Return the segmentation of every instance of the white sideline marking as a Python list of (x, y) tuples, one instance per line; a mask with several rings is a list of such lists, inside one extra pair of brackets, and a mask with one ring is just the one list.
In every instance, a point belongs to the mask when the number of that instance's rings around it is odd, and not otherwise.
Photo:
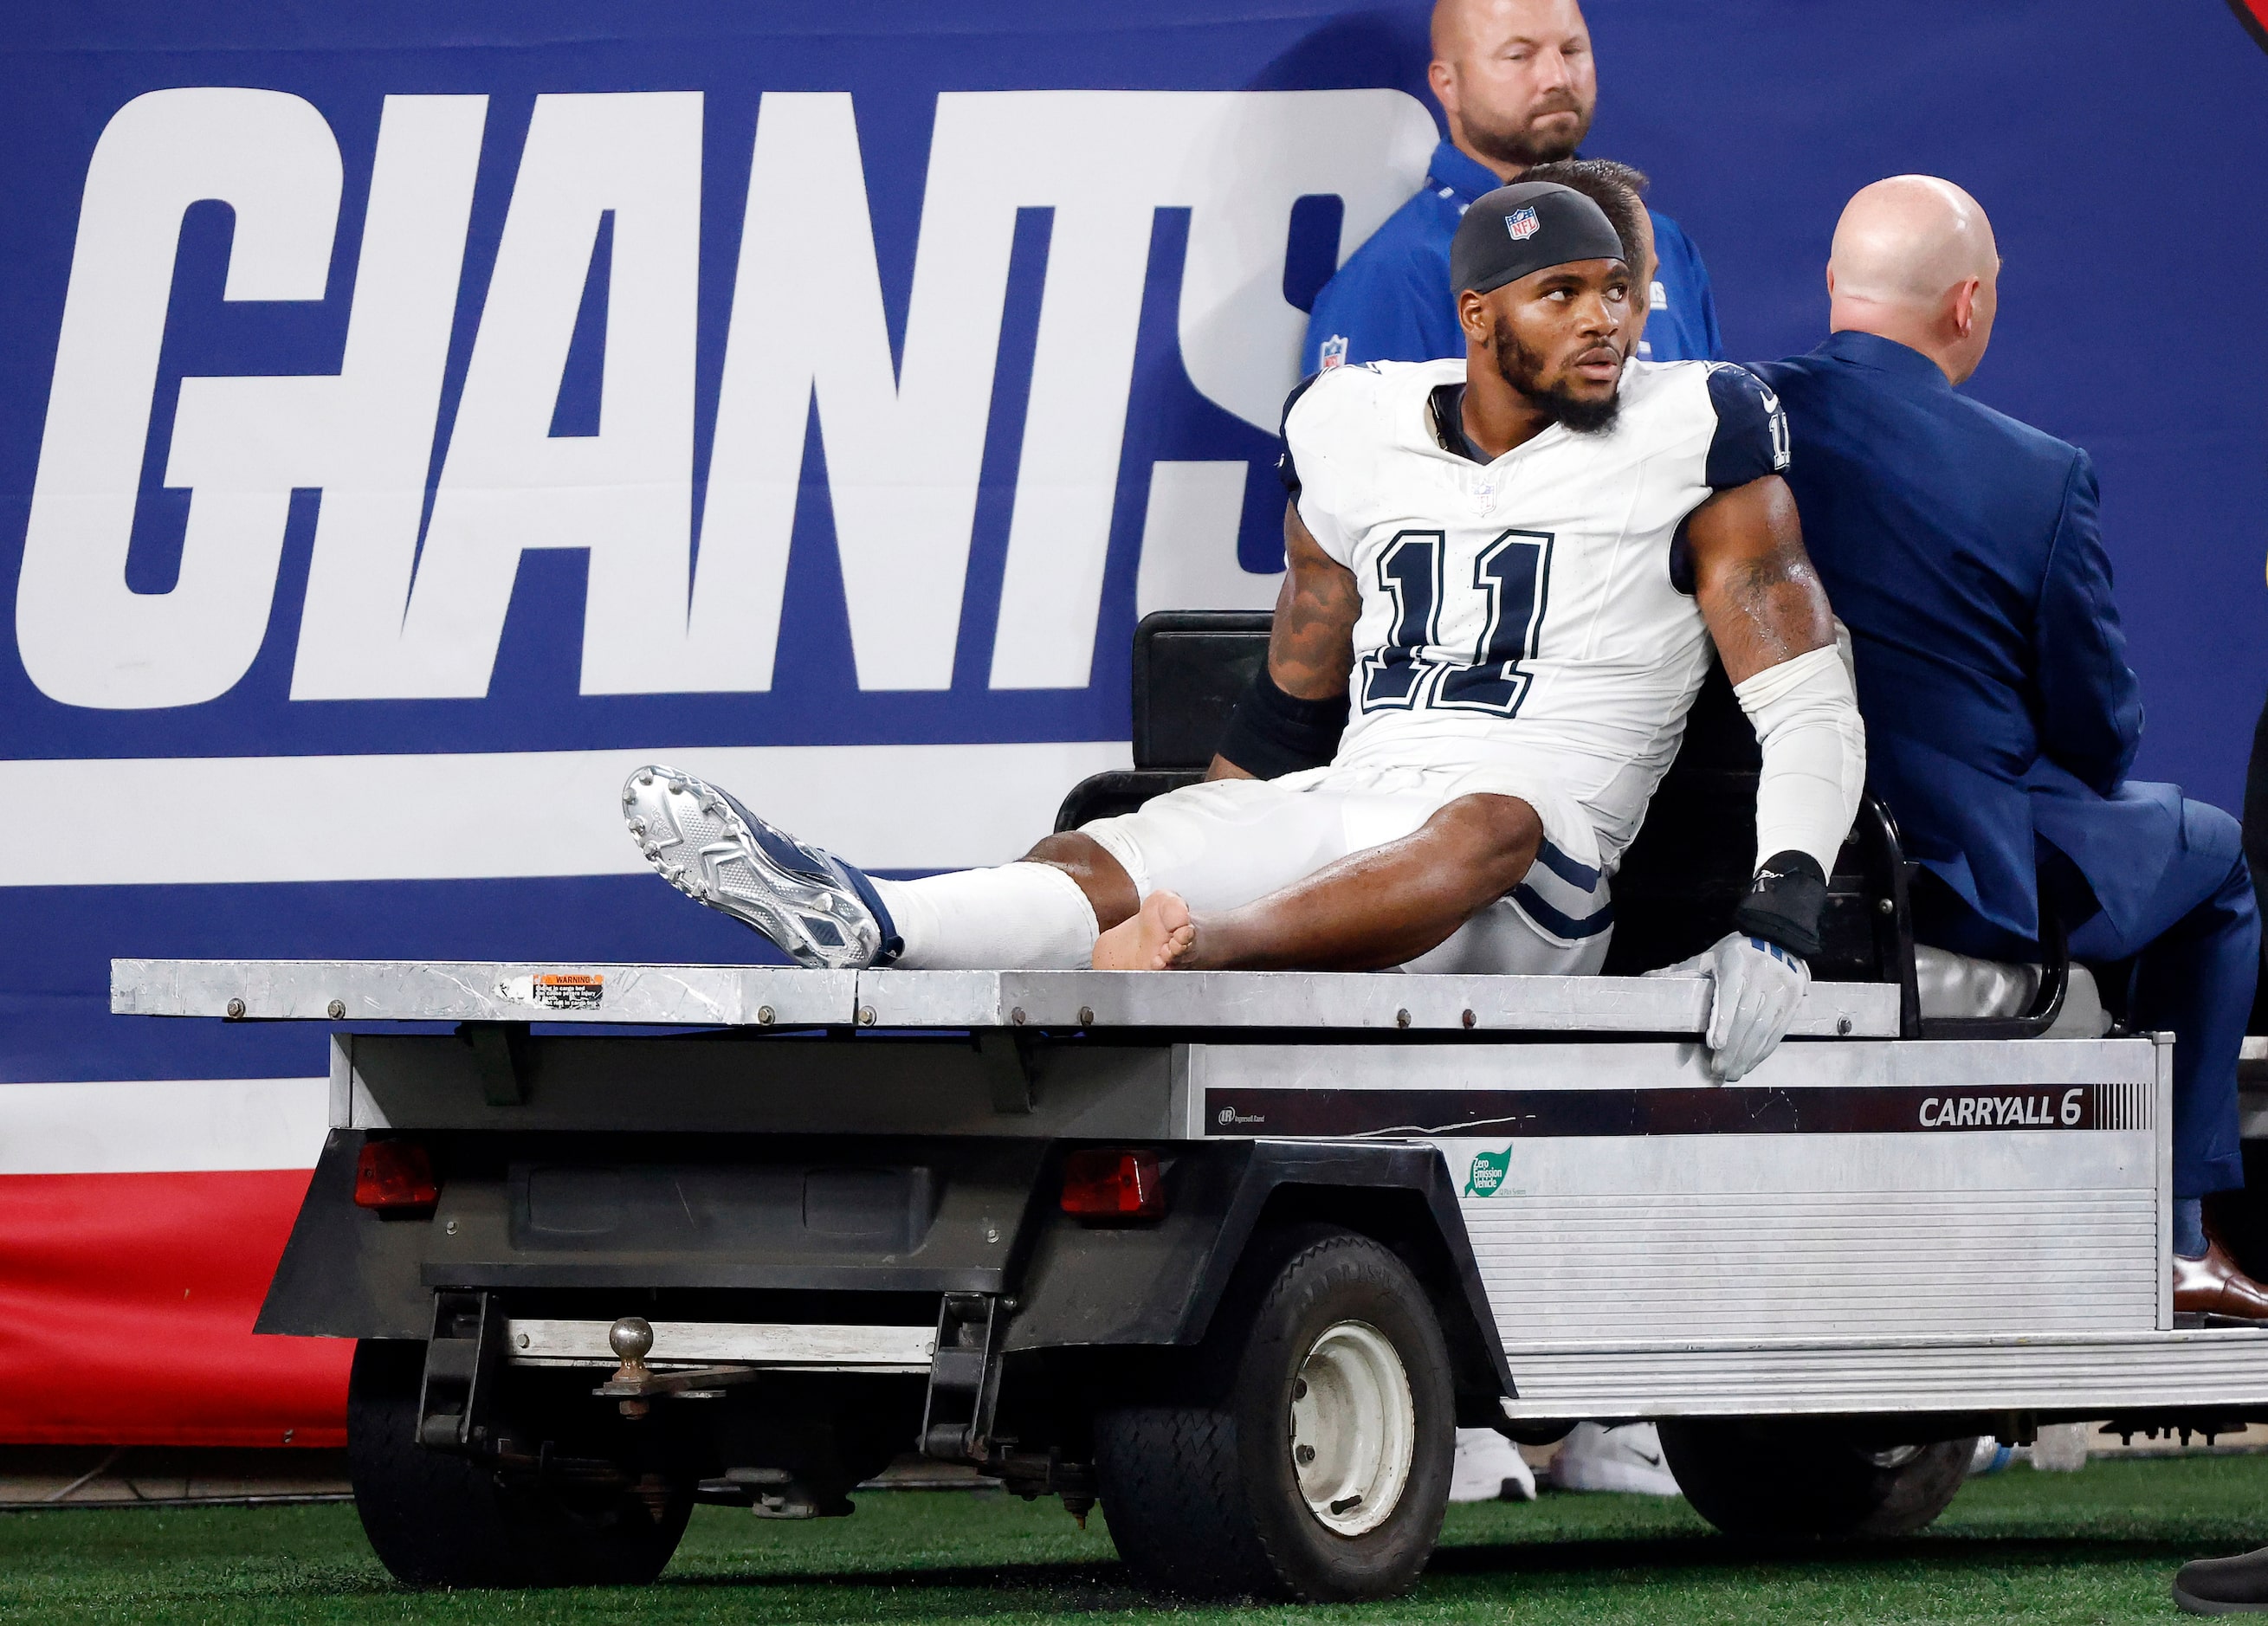
[(32, 833), (0, 846), (0, 886), (90, 886), (482, 879), (645, 873), (648, 867), (624, 829), (618, 802), (622, 780), (641, 764), (661, 761), (714, 782), (781, 827), (875, 869), (944, 869), (1007, 863), (1049, 830), (1062, 797), (1085, 776), (1130, 765), (1129, 747), (1120, 741), (1012, 744), (650, 748), (577, 752), (0, 761), (0, 798), (18, 808), (65, 805), (81, 820), (100, 808), (117, 840), (72, 840)]
[(0, 1175), (206, 1172), (313, 1169), (328, 1129), (329, 1080), (326, 1078), (0, 1084)]

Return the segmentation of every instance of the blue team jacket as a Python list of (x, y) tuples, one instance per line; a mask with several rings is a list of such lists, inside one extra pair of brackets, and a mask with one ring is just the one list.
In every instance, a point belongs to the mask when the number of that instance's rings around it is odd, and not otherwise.
[(1753, 368), (1780, 396), (1791, 432), (1790, 469), (1805, 541), (1836, 611), (1852, 632), (1871, 784), (1899, 820), (1907, 850), (1989, 923), (2029, 941), (2038, 933), (2036, 835), (2071, 857), (2122, 931), (2136, 920), (2180, 845), (2179, 790), (2124, 781), (2139, 741), (2144, 712), (2111, 594), (2111, 570), (2099, 535), (2097, 480), (2087, 453), (1955, 393), (1934, 363), (1912, 349), (1871, 335), (1840, 333), (1808, 355)]
[[(1456, 226), (1471, 202), (1503, 184), (1493, 173), (1446, 141), (1438, 145), (1424, 187), (1383, 223), (1322, 289), (1312, 308), (1303, 355), (1302, 376), (1312, 376), (1325, 362), (1419, 361), (1463, 357), (1466, 348), (1449, 291), (1449, 249)], [(1696, 248), (1674, 220), (1651, 210), (1659, 262), (1640, 357), (1653, 360), (1723, 359), (1708, 274)]]

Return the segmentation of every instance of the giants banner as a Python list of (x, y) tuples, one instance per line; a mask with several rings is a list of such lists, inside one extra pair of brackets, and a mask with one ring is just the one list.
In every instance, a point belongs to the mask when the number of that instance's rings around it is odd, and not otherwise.
[[(756, 959), (761, 942), (661, 887), (622, 830), (615, 791), (628, 768), (658, 758), (722, 780), (791, 828), (894, 872), (1004, 861), (1041, 832), (1076, 778), (1125, 761), (1129, 632), (1149, 608), (1266, 606), (1282, 567), (1275, 430), (1315, 289), (1423, 180), (1437, 134), (1423, 8), (1126, 1), (1089, 12), (1028, 0), (379, 5), (120, 2), (18, 11), (0, 25), (0, 137), (11, 179), (0, 239), (0, 577), (14, 594), (0, 677), (0, 778), (14, 825), (0, 849), (0, 1440), (335, 1441), (345, 1350), (248, 1332), (323, 1130), (322, 1034), (109, 1017), (111, 955)], [(2139, 770), (2233, 805), (2268, 669), (2261, 629), (2268, 402), (2251, 351), (2253, 280), (2268, 251), (2268, 56), (2218, 0), (1796, 9), (1598, 0), (1601, 114), (1586, 151), (1638, 164), (1709, 261), (1730, 357), (1776, 357), (1824, 336), (1824, 249), (1842, 200), (1867, 180), (1918, 169), (1960, 180), (1993, 213), (2007, 261), (1998, 340), (1972, 392), (2094, 452), (2151, 732)]]

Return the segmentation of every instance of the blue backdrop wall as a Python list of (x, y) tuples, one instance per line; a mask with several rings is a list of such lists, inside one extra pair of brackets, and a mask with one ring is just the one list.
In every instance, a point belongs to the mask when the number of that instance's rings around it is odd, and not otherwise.
[[(0, 853), (0, 1079), (305, 1078), (323, 1069), (319, 1036), (109, 1019), (103, 993), (112, 954), (741, 958), (761, 945), (644, 877), (611, 805), (623, 768), (654, 754), (718, 776), (850, 855), (899, 871), (1002, 860), (1040, 830), (1069, 782), (1123, 754), (1128, 632), (1143, 607), (1267, 603), (1279, 563), (1272, 427), (1314, 288), (1418, 182), (1434, 136), (1422, 9), (1129, 0), (1109, 6), (770, 4), (76, 4), (1, 19), (0, 578), (14, 597), (0, 680), (0, 778), (15, 824)], [(1881, 174), (1923, 170), (1958, 180), (1993, 214), (2007, 261), (1999, 334), (1973, 393), (2092, 451), (2150, 726), (2139, 770), (2233, 806), (2267, 675), (2268, 398), (2251, 364), (2253, 283), (2268, 256), (2268, 55), (2221, 0), (1854, 5), (1603, 0), (1593, 9), (1603, 95), (1589, 151), (1640, 164), (1709, 261), (1731, 357), (1776, 357), (1823, 337), (1822, 259), (1840, 202)]]

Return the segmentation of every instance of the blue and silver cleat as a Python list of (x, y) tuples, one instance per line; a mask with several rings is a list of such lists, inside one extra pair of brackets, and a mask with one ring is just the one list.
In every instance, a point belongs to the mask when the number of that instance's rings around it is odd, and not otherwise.
[(801, 965), (812, 968), (852, 969), (890, 963), (902, 948), (894, 924), (866, 875), (824, 850), (797, 840), (759, 819), (730, 795), (684, 773), (650, 765), (633, 773), (624, 784), (622, 800), (629, 831), (660, 875), (684, 894), (752, 927)]

